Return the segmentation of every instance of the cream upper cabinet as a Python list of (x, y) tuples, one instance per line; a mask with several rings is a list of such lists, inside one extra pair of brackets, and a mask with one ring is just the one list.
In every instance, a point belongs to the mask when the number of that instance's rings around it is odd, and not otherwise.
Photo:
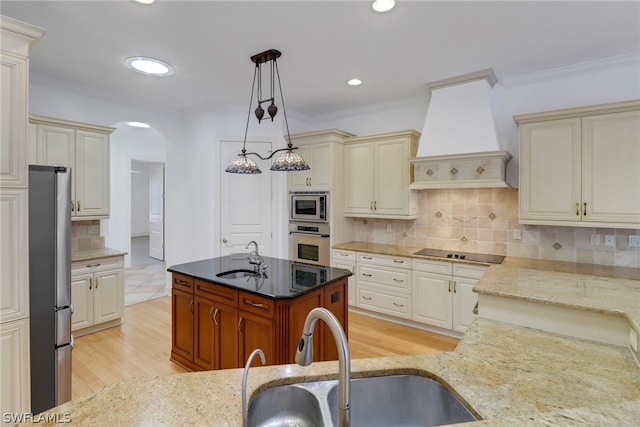
[(637, 164), (640, 157), (640, 102), (634, 101), (593, 107), (519, 116), (514, 117), (520, 125), (520, 224), (535, 224), (640, 228), (640, 169)]
[(35, 140), (30, 141), (31, 146), (29, 150), (31, 163), (58, 166), (67, 166), (72, 168), (72, 214), (75, 219), (91, 219), (108, 217), (110, 209), (109, 137), (114, 128), (109, 128), (35, 116), (32, 115), (29, 135)]
[(415, 131), (400, 132), (363, 137), (348, 138), (345, 142), (345, 160), (344, 164), (345, 174), (345, 216), (362, 217), (399, 218), (407, 219), (417, 217), (416, 193), (408, 188), (413, 178), (412, 167), (408, 159), (416, 155), (419, 133)]
[(343, 148), (342, 141), (347, 137), (354, 136), (352, 134), (335, 129), (291, 135), (292, 144), (299, 148), (295, 151), (304, 158), (310, 166), (310, 170), (304, 171), (296, 171), (287, 173), (288, 191), (329, 191), (334, 190), (336, 186), (342, 185), (342, 168)]

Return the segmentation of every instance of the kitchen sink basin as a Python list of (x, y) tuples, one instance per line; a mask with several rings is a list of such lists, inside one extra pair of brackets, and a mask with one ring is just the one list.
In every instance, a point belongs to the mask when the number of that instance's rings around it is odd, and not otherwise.
[[(415, 375), (396, 375), (388, 376), (351, 379), (351, 426), (355, 427), (360, 426), (434, 426), (474, 421), (475, 417), (462, 405), (452, 393), (441, 384), (428, 378)], [(338, 426), (338, 387), (334, 386), (328, 393), (327, 399), (333, 425)]]
[(258, 394), (256, 398), (251, 402), (247, 415), (247, 426), (260, 426), (267, 427), (291, 426), (306, 427), (323, 426), (323, 418), (321, 409), (319, 403), (314, 394), (305, 389), (291, 385), (292, 386), (278, 386), (270, 388)]
[[(391, 426), (395, 427), (410, 426), (432, 426), (477, 421), (470, 411), (443, 385), (431, 379), (416, 375), (391, 375), (374, 377), (351, 379), (351, 426)], [(248, 410), (248, 426), (284, 426), (297, 425), (301, 427), (309, 425), (320, 426), (338, 426), (338, 382), (334, 380), (293, 384), (269, 388), (258, 394), (251, 403)]]
[(257, 275), (256, 271), (251, 270), (247, 270), (239, 269), (235, 270), (227, 271), (216, 274), (217, 277), (220, 277), (230, 279), (237, 279), (247, 277), (252, 277)]

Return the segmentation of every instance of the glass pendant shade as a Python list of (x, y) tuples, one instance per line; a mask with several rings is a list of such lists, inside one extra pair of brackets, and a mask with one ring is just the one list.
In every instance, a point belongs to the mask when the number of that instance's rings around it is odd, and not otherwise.
[(270, 169), (270, 170), (275, 171), (294, 171), (309, 170), (310, 166), (306, 162), (300, 155), (290, 150), (287, 150), (279, 156), (274, 162)]
[(230, 163), (224, 171), (230, 173), (243, 174), (261, 174), (262, 172), (256, 163), (256, 162), (249, 158), (244, 155), (240, 155)]

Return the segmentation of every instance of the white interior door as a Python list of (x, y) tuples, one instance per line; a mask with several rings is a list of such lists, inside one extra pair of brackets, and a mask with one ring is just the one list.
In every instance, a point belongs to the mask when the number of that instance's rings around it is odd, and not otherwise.
[[(221, 141), (220, 169), (221, 197), (220, 203), (221, 225), (220, 252), (221, 256), (237, 253), (245, 253), (249, 251), (244, 247), (252, 240), (256, 241), (259, 245), (261, 255), (270, 255), (272, 251), (272, 236), (271, 232), (272, 224), (271, 214), (272, 210), (272, 195), (270, 161), (263, 161), (254, 156), (251, 156), (258, 164), (263, 173), (253, 175), (231, 174), (224, 171), (228, 164), (242, 149), (242, 141)], [(257, 152), (265, 155), (271, 151), (271, 142), (247, 142), (246, 146), (247, 152)]]
[(164, 164), (160, 163), (154, 163), (150, 165), (149, 174), (149, 257), (164, 261)]

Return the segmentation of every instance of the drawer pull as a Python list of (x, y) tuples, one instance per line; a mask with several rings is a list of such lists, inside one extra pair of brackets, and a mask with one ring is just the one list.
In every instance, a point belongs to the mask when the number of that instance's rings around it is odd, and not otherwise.
[(368, 260), (372, 260), (372, 257), (364, 256), (362, 256), (362, 258)]
[(174, 279), (174, 283), (181, 285), (187, 286), (188, 284), (189, 286), (189, 282), (178, 279)]
[(372, 274), (362, 273), (363, 276), (368, 277), (372, 277)]
[(404, 280), (402, 279), (393, 278), (394, 281), (397, 282), (404, 282)]
[(362, 296), (361, 295), (362, 299), (366, 300), (370, 300), (372, 299), (371, 297), (367, 297), (363, 295)]
[(399, 304), (395, 302), (393, 302), (393, 305), (399, 307), (404, 307), (404, 304)]
[(260, 308), (264, 308), (265, 306), (264, 304), (260, 303), (255, 303), (251, 300), (245, 300), (246, 303), (254, 307)]
[(347, 257), (350, 255), (346, 253), (339, 253), (340, 256)]
[(88, 263), (87, 268), (91, 268), (98, 267), (102, 264), (98, 263), (96, 264), (89, 264)]
[(402, 264), (406, 261), (402, 260), (395, 260), (394, 258), (393, 262), (396, 263), (400, 263)]

